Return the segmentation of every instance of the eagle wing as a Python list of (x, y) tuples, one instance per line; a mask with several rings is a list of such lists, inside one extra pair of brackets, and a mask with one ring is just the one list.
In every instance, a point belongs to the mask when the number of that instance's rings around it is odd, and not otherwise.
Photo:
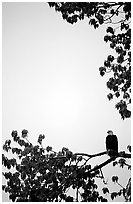
[(106, 138), (106, 147), (107, 151), (110, 149), (115, 151), (118, 152), (118, 140), (116, 135), (108, 135)]

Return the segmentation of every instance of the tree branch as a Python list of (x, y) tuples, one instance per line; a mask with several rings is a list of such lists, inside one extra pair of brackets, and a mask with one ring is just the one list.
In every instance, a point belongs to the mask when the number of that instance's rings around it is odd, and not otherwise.
[(99, 165), (98, 165), (89, 171), (90, 172), (95, 171), (102, 168), (102, 167), (108, 165), (106, 164), (110, 163), (116, 159), (118, 157), (114, 156), (116, 157), (112, 157)]
[[(103, 154), (108, 154), (107, 151), (103, 151), (105, 152), (101, 152), (96, 154), (91, 155), (86, 153), (76, 153), (73, 155), (80, 156), (86, 156), (92, 158), (98, 156), (105, 155)], [(122, 157), (127, 158), (131, 158), (131, 154), (126, 153), (123, 151), (121, 151), (121, 153), (120, 151), (116, 157)]]
[(120, 183), (116, 182), (118, 186), (119, 185), (122, 189), (125, 189)]
[[(116, 158), (121, 157), (127, 158), (131, 158), (131, 154), (130, 154), (123, 152), (119, 152), (117, 156), (112, 157), (99, 165), (98, 165), (89, 171), (90, 172), (95, 171), (102, 168), (104, 166), (105, 166), (115, 160)], [(100, 154), (101, 153), (97, 154), (100, 155)], [(103, 155), (103, 152), (102, 153)]]
[(86, 156), (92, 158), (97, 156), (101, 156), (102, 155), (107, 154), (107, 151), (106, 151), (99, 153), (91, 155), (90, 155), (86, 153), (75, 153), (76, 156)]
[(77, 186), (76, 195), (76, 202), (78, 202), (78, 195), (79, 191), (78, 193), (78, 188)]
[(131, 154), (125, 153), (124, 151), (120, 151), (122, 152), (119, 152), (117, 157), (118, 157), (131, 158)]
[(112, 23), (111, 17), (112, 18), (115, 14), (116, 15), (117, 10), (118, 11), (121, 6), (122, 6), (124, 5), (119, 5), (116, 9), (114, 13), (109, 17), (104, 19), (104, 22), (110, 20), (111, 20)]

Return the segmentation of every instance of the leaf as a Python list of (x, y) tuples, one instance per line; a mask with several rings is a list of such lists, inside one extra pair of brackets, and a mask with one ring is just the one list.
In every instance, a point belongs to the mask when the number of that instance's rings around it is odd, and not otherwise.
[(108, 27), (106, 30), (107, 34), (108, 33), (114, 34), (114, 29), (112, 27)]
[(104, 67), (99, 67), (99, 71), (106, 71), (106, 68)]
[(99, 27), (99, 24), (95, 23), (97, 24), (94, 24), (94, 27), (95, 29)]
[(105, 187), (103, 188), (102, 189), (102, 190), (104, 194), (109, 193), (109, 189)]
[(127, 148), (129, 151), (130, 153), (131, 151), (131, 145), (128, 145)]
[(113, 50), (115, 46), (115, 43), (113, 41), (111, 44), (110, 42), (110, 46)]
[(128, 170), (131, 170), (131, 166), (128, 166)]
[(89, 24), (94, 25), (96, 25), (96, 20), (94, 19), (90, 19)]
[(119, 197), (120, 195), (121, 197), (122, 191), (121, 189), (118, 193)]
[(7, 165), (6, 165), (9, 170), (11, 168), (11, 164), (8, 162), (7, 161)]
[(7, 186), (5, 189), (5, 191), (6, 193), (10, 191), (10, 188)]
[(6, 187), (6, 185), (2, 185), (2, 190), (4, 191)]
[(113, 96), (110, 92), (107, 96), (109, 100), (113, 99)]
[(126, 109), (124, 112), (125, 119), (126, 118), (130, 118), (131, 116), (131, 111), (130, 111)]
[(24, 171), (21, 175), (21, 179), (24, 180), (26, 177), (26, 173)]
[(103, 76), (105, 75), (105, 72), (104, 71), (100, 71), (100, 75)]
[(91, 169), (91, 165), (87, 165), (86, 164), (85, 169), (90, 170)]
[(60, 196), (61, 199), (65, 200), (66, 199), (66, 195), (62, 193)]
[(117, 58), (117, 62), (121, 64), (124, 60), (124, 59), (123, 55), (119, 55)]
[(114, 86), (113, 89), (114, 92), (118, 91), (118, 86)]
[(128, 2), (124, 5), (123, 10), (125, 13), (132, 11), (131, 10), (131, 4), (132, 3)]
[(79, 161), (83, 161), (81, 160), (83, 159), (82, 156), (80, 156), (76, 159)]
[(115, 13), (114, 9), (111, 9), (110, 13), (112, 14), (116, 14)]
[(77, 157), (74, 153), (71, 158), (72, 161), (76, 161)]
[(3, 173), (3, 174), (5, 178), (6, 179), (10, 179), (12, 177), (12, 173), (10, 172), (7, 172)]
[(45, 138), (45, 135), (40, 134), (38, 138), (38, 143), (41, 144), (43, 139)]
[(105, 68), (106, 67), (110, 67), (111, 65), (110, 61), (109, 60), (105, 60), (104, 63)]
[(47, 152), (52, 151), (52, 147), (48, 146), (47, 145), (46, 150)]
[(120, 95), (119, 91), (115, 93), (115, 97), (116, 95), (117, 99)]
[(16, 196), (17, 195), (11, 194), (9, 195), (9, 199), (10, 199), (14, 202), (15, 202)]
[(16, 137), (18, 135), (17, 131), (12, 131), (11, 135), (13, 136), (11, 137)]
[(124, 93), (123, 98), (127, 99), (131, 97), (130, 96), (128, 93)]
[(115, 161), (113, 162), (113, 166), (115, 166), (119, 163), (116, 161)]
[(22, 136), (23, 138), (27, 137), (28, 131), (24, 129), (23, 131), (22, 129)]
[(111, 55), (110, 54), (107, 58), (108, 61), (113, 62), (114, 58), (115, 57)]
[(66, 156), (69, 160), (73, 155), (73, 153), (72, 152), (68, 150), (66, 153)]
[(116, 52), (120, 54), (121, 53), (123, 52), (123, 48), (121, 46), (117, 46), (115, 49)]
[(113, 175), (112, 180), (114, 183), (117, 182), (118, 182), (118, 176), (114, 176)]
[(121, 166), (123, 168), (125, 164), (125, 159), (121, 158), (122, 159), (119, 159), (120, 168)]
[(42, 143), (42, 139), (38, 138), (38, 141), (37, 141), (40, 145)]
[(17, 163), (15, 158), (14, 158), (10, 160), (10, 164), (14, 167)]
[(10, 146), (11, 142), (11, 140), (6, 140), (5, 143), (6, 145)]
[(18, 139), (17, 141), (20, 146), (26, 146), (26, 142), (24, 140)]
[(110, 41), (110, 36), (109, 35), (105, 35), (104, 38), (105, 43), (106, 42)]
[(113, 192), (112, 194), (111, 192), (111, 199), (114, 200), (114, 197), (115, 199), (118, 194), (117, 192)]
[(9, 151), (10, 148), (11, 150), (11, 147), (6, 144), (3, 145), (3, 150), (7, 152)]

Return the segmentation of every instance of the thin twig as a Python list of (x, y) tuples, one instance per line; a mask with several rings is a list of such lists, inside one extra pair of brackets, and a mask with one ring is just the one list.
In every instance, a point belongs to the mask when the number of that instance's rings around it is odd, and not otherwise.
[(112, 23), (111, 17), (112, 18), (115, 14), (116, 16), (116, 13), (122, 5), (119, 5), (115, 11), (111, 16), (106, 19), (103, 20), (106, 21), (111, 20)]
[(124, 188), (120, 183), (116, 182), (118, 185), (124, 189)]
[(78, 188), (77, 186), (76, 195), (76, 202), (78, 202)]

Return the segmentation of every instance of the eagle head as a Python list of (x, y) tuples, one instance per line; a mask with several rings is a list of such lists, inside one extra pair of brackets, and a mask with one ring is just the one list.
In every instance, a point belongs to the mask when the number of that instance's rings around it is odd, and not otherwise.
[(113, 135), (113, 131), (109, 130), (107, 131), (108, 135)]

